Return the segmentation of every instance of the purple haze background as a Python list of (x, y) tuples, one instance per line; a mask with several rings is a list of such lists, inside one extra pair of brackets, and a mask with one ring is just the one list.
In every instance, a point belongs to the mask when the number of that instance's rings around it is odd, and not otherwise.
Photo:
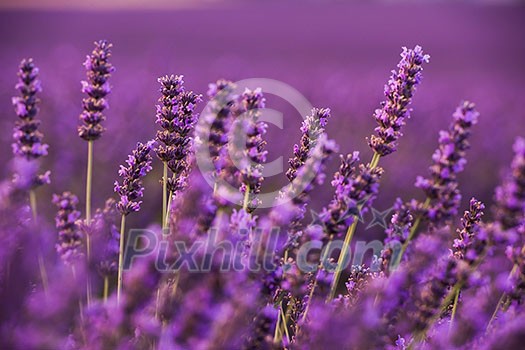
[[(371, 115), (383, 97), (383, 86), (397, 63), (401, 47), (419, 44), (431, 55), (431, 63), (425, 66), (423, 81), (415, 96), (413, 117), (405, 128), (398, 152), (382, 161), (385, 172), (376, 206), (380, 210), (388, 208), (397, 195), (405, 199), (424, 196), (412, 186), (417, 175), (427, 175), (432, 153), (437, 144), (438, 131), (447, 127), (456, 106), (463, 98), (475, 102), (481, 114), (480, 123), (474, 129), (466, 170), (460, 177), (464, 209), (472, 195), (490, 204), (493, 190), (512, 157), (511, 145), (516, 136), (525, 134), (525, 113), (522, 100), (525, 95), (525, 42), (522, 37), (525, 27), (523, 6), (427, 5), (405, 4), (401, 5), (309, 4), (300, 7), (274, 3), (267, 5), (252, 3), (242, 5), (168, 11), (133, 11), (83, 12), (6, 11), (0, 12), (0, 127), (0, 163), (7, 164), (11, 157), (12, 127), (16, 118), (11, 105), (18, 63), (24, 57), (33, 57), (40, 70), (43, 88), (40, 118), (50, 153), (42, 168), (52, 170), (52, 184), (39, 191), (42, 202), (50, 199), (51, 193), (72, 190), (83, 200), (85, 176), (86, 143), (77, 136), (78, 115), (81, 111), (80, 81), (85, 77), (83, 63), (95, 40), (106, 38), (114, 44), (112, 61), (117, 70), (111, 79), (112, 90), (105, 125), (108, 130), (95, 145), (94, 207), (100, 207), (111, 194), (118, 167), (137, 142), (152, 138), (156, 129), (154, 106), (158, 97), (157, 77), (166, 74), (184, 74), (188, 88), (205, 95), (208, 83), (223, 78), (235, 80), (254, 77), (279, 79), (299, 90), (315, 107), (331, 107), (333, 116), (327, 128), (330, 137), (336, 139), (342, 153), (358, 149), (366, 161), (372, 154), (365, 141), (376, 125)], [(291, 157), (293, 144), (299, 140), (300, 116), (280, 99), (270, 97), (268, 105), (285, 113), (284, 131), (270, 125), (269, 139), (270, 159)], [(134, 223), (154, 217), (160, 210), (160, 167), (157, 161), (155, 171), (147, 178), (144, 210)], [(326, 187), (314, 195), (313, 208), (321, 208), (329, 199), (332, 192)], [(277, 186), (287, 181), (283, 175), (269, 180), (264, 186)], [(42, 211), (52, 217), (53, 208), (43, 206)], [(0, 171), (2, 178), (10, 174), (6, 165)], [(338, 167), (335, 159), (331, 164), (329, 175)]]

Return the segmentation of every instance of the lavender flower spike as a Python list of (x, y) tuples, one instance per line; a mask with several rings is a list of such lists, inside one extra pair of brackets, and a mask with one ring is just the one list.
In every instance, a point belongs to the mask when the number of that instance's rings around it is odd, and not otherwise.
[(122, 185), (116, 180), (114, 187), (114, 191), (120, 195), (120, 200), (117, 204), (117, 208), (122, 215), (128, 215), (129, 213), (139, 211), (141, 202), (137, 200), (143, 196), (143, 189), (141, 178), (145, 176), (152, 168), (151, 166), (152, 158), (149, 152), (153, 149), (154, 141), (150, 141), (145, 144), (139, 142), (136, 149), (129, 155), (127, 161), (126, 159), (127, 166), (121, 165), (119, 172), (119, 175), (122, 179)]
[(369, 140), (369, 145), (375, 152), (381, 156), (385, 156), (395, 151), (397, 146), (397, 141), (402, 134), (400, 129), (406, 124), (405, 119), (410, 118), (410, 112), (409, 105), (416, 87), (421, 81), (422, 64), (429, 62), (430, 56), (425, 54), (420, 46), (417, 46), (413, 49), (408, 49), (404, 46), (401, 55), (401, 60), (398, 65), (398, 70), (393, 72), (384, 89), (384, 93), (386, 97), (386, 101), (382, 102), (380, 109), (375, 110), (374, 117), (379, 125), (375, 130), (377, 135), (372, 135)]
[(326, 108), (319, 109), (314, 107), (310, 116), (306, 117), (302, 124), (301, 130), (302, 134), (300, 144), (294, 144), (294, 157), (289, 159), (289, 163), (290, 167), (286, 173), (286, 175), (290, 181), (293, 181), (297, 175), (298, 169), (303, 166), (308, 158), (311, 151), (314, 147), (320, 135), (324, 132), (327, 120), (330, 116), (330, 109)]
[(111, 50), (112, 45), (105, 40), (95, 41), (95, 48), (90, 56), (88, 55), (84, 64), (87, 71), (87, 81), (82, 81), (82, 92), (88, 95), (82, 100), (83, 110), (79, 118), (84, 123), (78, 127), (79, 136), (86, 141), (90, 141), (97, 140), (101, 136), (105, 129), (101, 124), (105, 119), (103, 111), (109, 106), (105, 97), (110, 93), (111, 87), (107, 81), (114, 69), (113, 65), (108, 61), (111, 56)]
[(42, 139), (43, 135), (37, 130), (40, 124), (39, 120), (34, 119), (38, 112), (38, 102), (37, 93), (41, 91), (41, 84), (38, 75), (39, 70), (34, 64), (32, 59), (23, 59), (20, 64), (18, 73), (19, 81), (15, 87), (20, 92), (20, 96), (12, 97), (12, 102), (15, 108), (15, 112), (20, 119), (16, 124), (13, 135), (14, 141), (13, 146), (13, 153), (17, 156), (23, 157), (28, 160), (37, 159), (47, 154), (48, 145), (42, 143)]
[(466, 161), (465, 157), (466, 151), (470, 146), (468, 140), (471, 133), (471, 127), (477, 123), (479, 114), (475, 109), (475, 105), (467, 101), (463, 101), (458, 107), (453, 115), (454, 120), (447, 131), (440, 131), (439, 138), (439, 145), (432, 157), (434, 164), (430, 167), (431, 179), (425, 179), (418, 177), (415, 185), (423, 190), (431, 201), (428, 210), (428, 217), (432, 223), (436, 226), (447, 223), (457, 213), (461, 198), (457, 181), (457, 174), (463, 171)]
[(267, 153), (264, 149), (266, 144), (263, 137), (267, 129), (267, 124), (258, 120), (260, 111), (265, 105), (265, 99), (260, 88), (253, 90), (246, 89), (242, 95), (241, 100), (241, 104), (237, 113), (239, 117), (236, 133), (241, 132), (246, 135), (245, 148), (243, 152), (239, 175), (241, 182), (241, 193), (243, 193), (245, 198), (243, 208), (253, 210), (257, 203), (255, 196), (260, 192), (261, 185), (264, 178), (262, 174), (263, 164), (266, 160)]
[(480, 201), (475, 198), (471, 198), (469, 208), (469, 210), (465, 211), (463, 218), (461, 219), (462, 227), (458, 232), (459, 238), (455, 239), (453, 245), (453, 253), (456, 258), (465, 261), (470, 265), (474, 264), (485, 249), (486, 241), (480, 234), (482, 219), (484, 213), (485, 205)]
[(520, 137), (515, 140), (513, 148), (515, 154), (511, 166), (511, 173), (502, 186), (497, 188), (496, 193), (496, 209), (495, 215), (496, 219), (500, 224), (504, 230), (513, 229), (525, 224), (525, 139)]
[(56, 250), (64, 262), (70, 264), (76, 259), (82, 256), (82, 234), (80, 228), (80, 224), (79, 220), (80, 216), (80, 212), (76, 208), (78, 202), (78, 198), (70, 192), (65, 192), (60, 195), (53, 195), (52, 202), (57, 206), (58, 210), (55, 220), (58, 231), (58, 242), (56, 246)]
[(167, 186), (170, 193), (174, 193), (184, 188), (186, 183), (186, 178), (188, 174), (191, 154), (192, 134), (199, 114), (195, 112), (197, 103), (201, 101), (201, 96), (184, 89), (183, 75), (159, 77), (158, 82), (162, 85), (160, 90), (162, 95), (159, 99), (160, 105), (157, 105), (156, 123), (160, 125), (162, 129), (157, 132), (156, 138), (159, 142), (155, 151), (160, 160), (166, 163), (168, 167), (173, 173), (173, 177), (167, 180)]
[(368, 206), (377, 194), (379, 185), (379, 180), (383, 172), (382, 167), (376, 167), (372, 169), (367, 168), (363, 164), (357, 165), (359, 161), (359, 152), (348, 153), (346, 157), (341, 156), (341, 164), (339, 170), (335, 175), (331, 184), (335, 189), (334, 196), (329, 205), (322, 210), (319, 217), (324, 227), (324, 232), (328, 237), (337, 238), (341, 237), (346, 231), (348, 227), (366, 211)]

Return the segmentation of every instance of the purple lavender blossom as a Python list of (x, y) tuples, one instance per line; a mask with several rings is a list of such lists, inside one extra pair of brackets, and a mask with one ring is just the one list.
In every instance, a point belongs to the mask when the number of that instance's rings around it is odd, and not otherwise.
[(81, 138), (87, 141), (93, 141), (100, 138), (105, 129), (101, 124), (105, 119), (103, 112), (108, 106), (106, 96), (110, 93), (111, 89), (108, 80), (111, 74), (115, 70), (113, 66), (109, 61), (112, 44), (103, 39), (94, 43), (96, 48), (88, 55), (84, 64), (87, 71), (87, 81), (82, 81), (82, 92), (88, 96), (82, 100), (83, 111), (79, 118), (84, 123), (78, 127), (78, 133)]
[(115, 180), (114, 191), (120, 196), (120, 200), (117, 204), (117, 208), (122, 215), (128, 215), (129, 213), (139, 211), (141, 202), (142, 201), (136, 201), (143, 196), (144, 187), (143, 189), (141, 178), (145, 176), (152, 168), (151, 166), (152, 158), (149, 152), (153, 149), (154, 141), (150, 141), (145, 144), (138, 143), (136, 148), (128, 158), (126, 161), (127, 166), (120, 165), (119, 175), (122, 179), (122, 184)]
[(262, 174), (263, 164), (266, 161), (267, 151), (264, 150), (266, 143), (263, 138), (267, 128), (267, 124), (258, 120), (260, 113), (260, 109), (263, 109), (265, 105), (265, 99), (260, 88), (253, 90), (246, 89), (242, 94), (240, 103), (235, 112), (237, 119), (234, 131), (236, 136), (234, 141), (234, 145), (238, 144), (239, 139), (245, 143), (244, 147), (237, 145), (237, 150), (242, 150), (242, 154), (236, 154), (238, 162), (240, 160), (238, 177), (241, 184), (240, 191), (245, 195), (245, 202), (249, 210), (253, 210), (257, 204), (257, 200), (255, 196), (260, 192), (261, 185), (264, 179)]
[(462, 227), (458, 232), (459, 238), (455, 239), (453, 246), (453, 254), (457, 259), (466, 261), (469, 265), (473, 265), (477, 261), (484, 250), (487, 243), (483, 236), (483, 232), (481, 232), (481, 221), (484, 214), (485, 205), (473, 197), (470, 201), (469, 210), (465, 211), (463, 218), (461, 219)]
[(379, 184), (379, 180), (383, 172), (383, 168), (377, 167), (371, 169), (361, 164), (357, 166), (359, 159), (359, 152), (354, 152), (345, 157), (341, 156), (341, 164), (339, 170), (334, 176), (332, 185), (335, 189), (334, 197), (331, 201), (328, 206), (323, 209), (319, 216), (325, 228), (325, 234), (330, 237), (337, 238), (344, 234), (349, 226), (358, 218), (365, 213), (369, 205), (377, 195)]
[(302, 133), (300, 143), (294, 145), (294, 157), (289, 159), (289, 164), (290, 166), (286, 173), (286, 175), (290, 181), (293, 181), (297, 175), (298, 170), (307, 160), (311, 151), (314, 147), (320, 135), (324, 133), (327, 121), (330, 116), (330, 109), (326, 108), (321, 109), (313, 108), (311, 115), (307, 116), (303, 122), (301, 128)]
[(41, 92), (41, 84), (38, 75), (39, 71), (32, 59), (23, 59), (20, 64), (18, 73), (19, 81), (15, 87), (20, 92), (20, 96), (12, 97), (12, 102), (15, 108), (15, 111), (19, 119), (16, 124), (13, 134), (14, 143), (12, 144), (13, 152), (16, 156), (23, 157), (28, 160), (37, 159), (47, 154), (48, 145), (42, 142), (43, 134), (37, 130), (41, 122), (35, 118), (38, 112), (38, 102), (37, 93)]
[(389, 269), (393, 256), (395, 252), (399, 253), (400, 248), (406, 241), (409, 236), (410, 230), (414, 222), (414, 219), (410, 212), (409, 208), (404, 204), (400, 198), (397, 198), (394, 205), (394, 213), (391, 219), (389, 226), (385, 231), (386, 237), (384, 240), (384, 248), (381, 253), (382, 270), (386, 273)]
[(514, 155), (511, 166), (511, 172), (508, 177), (501, 186), (496, 189), (496, 206), (495, 211), (496, 221), (500, 223), (501, 227), (505, 230), (516, 228), (525, 224), (525, 139), (520, 137), (516, 139), (513, 147)]
[(201, 96), (184, 89), (183, 75), (175, 75), (159, 77), (158, 81), (161, 85), (160, 91), (162, 95), (159, 99), (160, 105), (157, 105), (156, 123), (160, 125), (161, 130), (157, 131), (156, 137), (158, 144), (155, 151), (160, 160), (166, 163), (169, 168), (172, 172), (173, 176), (167, 180), (167, 186), (170, 193), (174, 193), (183, 189), (186, 185), (190, 166), (192, 150), (192, 134), (199, 114), (195, 112), (197, 103), (201, 101)]
[(460, 192), (458, 188), (457, 174), (463, 171), (466, 161), (465, 157), (466, 151), (470, 146), (468, 140), (471, 133), (471, 127), (477, 123), (479, 114), (472, 103), (465, 101), (460, 104), (453, 115), (454, 120), (447, 131), (441, 131), (439, 137), (439, 145), (432, 157), (434, 163), (430, 168), (431, 176), (428, 180), (418, 176), (416, 182), (416, 186), (423, 190), (427, 196), (429, 203), (427, 214), (429, 220), (435, 226), (448, 223), (457, 213), (461, 198)]
[(52, 202), (57, 206), (58, 210), (55, 220), (58, 231), (58, 242), (56, 245), (57, 252), (65, 262), (70, 263), (82, 256), (83, 244), (83, 236), (80, 229), (80, 224), (79, 220), (80, 216), (80, 212), (76, 208), (78, 202), (78, 198), (70, 192), (65, 192), (60, 195), (53, 195)]
[(429, 62), (430, 56), (425, 54), (420, 46), (417, 46), (413, 49), (408, 49), (404, 46), (401, 55), (401, 60), (398, 65), (398, 71), (393, 71), (389, 81), (385, 86), (384, 93), (387, 99), (382, 103), (381, 108), (375, 111), (374, 116), (379, 126), (375, 128), (377, 135), (372, 135), (369, 140), (369, 145), (378, 155), (385, 156), (395, 151), (397, 146), (397, 141), (402, 134), (401, 129), (406, 123), (405, 119), (410, 119), (410, 109), (407, 108), (411, 102), (414, 91), (421, 80), (422, 64)]
[(328, 140), (325, 134), (318, 134), (315, 147), (310, 150), (308, 158), (302, 166), (294, 171), (293, 179), (289, 188), (280, 194), (280, 198), (278, 199), (276, 209), (271, 211), (269, 215), (272, 219), (275, 225), (282, 227), (287, 227), (287, 232), (288, 238), (283, 249), (297, 249), (300, 237), (303, 235), (303, 226), (302, 221), (305, 215), (307, 205), (310, 200), (310, 195), (316, 186), (324, 183), (325, 175), (325, 166), (327, 162), (331, 157), (333, 153), (337, 151), (337, 146), (333, 140)]
[(228, 131), (231, 126), (233, 105), (237, 97), (234, 93), (236, 86), (231, 81), (225, 80), (218, 80), (217, 82), (209, 85), (208, 96), (210, 101), (207, 106), (209, 108), (202, 114), (201, 119), (204, 120), (206, 127), (209, 127), (209, 135), (208, 140), (201, 140), (209, 149), (211, 157), (217, 173), (221, 172), (225, 165), (226, 160), (225, 147), (228, 142)]
[(117, 224), (117, 217), (118, 213), (115, 200), (112, 197), (106, 200), (104, 208), (97, 210), (93, 219), (93, 230), (96, 234), (95, 241), (95, 253), (98, 262), (97, 266), (99, 271), (102, 276), (111, 276), (116, 274), (118, 266), (119, 243), (120, 233)]

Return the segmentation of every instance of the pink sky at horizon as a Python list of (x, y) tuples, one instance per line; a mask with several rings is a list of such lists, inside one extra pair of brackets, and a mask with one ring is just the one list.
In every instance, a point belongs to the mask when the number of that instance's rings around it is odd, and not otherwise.
[[(133, 10), (142, 9), (146, 10), (203, 8), (231, 4), (242, 4), (258, 2), (263, 3), (268, 1), (226, 0), (0, 0), (0, 10), (19, 9), (46, 10)], [(523, 4), (523, 0), (465, 0), (461, 1), (445, 0), (377, 0), (369, 2), (372, 4), (379, 3), (392, 4), (399, 2), (421, 4), (450, 3), (448, 4), (469, 3), (473, 4), (477, 3), (496, 5)], [(294, 3), (298, 4), (311, 3), (320, 4), (341, 3), (345, 1), (330, 0), (326, 1), (322, 0), (285, 1), (280, 0), (274, 2), (285, 3)], [(357, 0), (349, 0), (346, 2), (353, 2), (357, 4), (363, 4), (365, 3)]]

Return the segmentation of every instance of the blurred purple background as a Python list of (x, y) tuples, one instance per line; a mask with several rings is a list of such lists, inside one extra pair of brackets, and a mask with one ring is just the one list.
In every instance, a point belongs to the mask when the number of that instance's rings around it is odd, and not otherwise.
[[(315, 107), (331, 107), (333, 115), (328, 127), (329, 135), (341, 145), (341, 152), (360, 150), (365, 162), (372, 156), (365, 140), (375, 126), (372, 114), (383, 98), (383, 86), (398, 61), (401, 47), (419, 44), (431, 55), (431, 63), (425, 66), (423, 82), (415, 96), (413, 117), (409, 122), (397, 152), (381, 161), (386, 170), (376, 207), (381, 210), (389, 207), (397, 195), (407, 199), (423, 195), (412, 187), (417, 174), (426, 175), (439, 130), (447, 127), (457, 104), (463, 99), (475, 101), (481, 114), (480, 124), (475, 128), (468, 157), (469, 163), (461, 178), (464, 208), (472, 195), (490, 203), (494, 187), (512, 157), (511, 144), (516, 136), (525, 134), (525, 111), (522, 103), (525, 92), (525, 29), (525, 6), (381, 4), (366, 5), (334, 3), (327, 5), (312, 3), (296, 6), (272, 2), (268, 5), (252, 3), (172, 10), (98, 11), (0, 11), (0, 161), (5, 165), (10, 158), (11, 131), (15, 117), (11, 104), (18, 62), (24, 57), (33, 57), (40, 68), (43, 88), (40, 118), (46, 142), (50, 144), (50, 154), (43, 165), (53, 171), (53, 185), (40, 191), (43, 202), (53, 192), (72, 190), (84, 197), (86, 145), (76, 134), (81, 105), (80, 81), (86, 76), (82, 64), (94, 41), (105, 38), (114, 43), (113, 62), (117, 69), (111, 82), (114, 89), (109, 98), (110, 108), (107, 112), (106, 133), (95, 145), (94, 205), (100, 206), (111, 193), (118, 166), (138, 140), (143, 141), (153, 137), (155, 130), (154, 106), (158, 97), (156, 77), (166, 74), (184, 74), (188, 87), (205, 95), (208, 83), (220, 78), (235, 80), (256, 77), (277, 79), (289, 84), (306, 96)], [(291, 156), (293, 144), (299, 139), (300, 116), (282, 100), (272, 97), (267, 105), (285, 113), (284, 131), (271, 125), (269, 133), (270, 159)], [(148, 182), (144, 218), (159, 211), (160, 173), (157, 167)], [(331, 191), (318, 191), (313, 208), (320, 208), (331, 197)], [(284, 176), (269, 179), (267, 186), (276, 186), (286, 181)], [(0, 169), (1, 177), (9, 176), (8, 167)], [(334, 159), (330, 171), (335, 170), (338, 162)]]

